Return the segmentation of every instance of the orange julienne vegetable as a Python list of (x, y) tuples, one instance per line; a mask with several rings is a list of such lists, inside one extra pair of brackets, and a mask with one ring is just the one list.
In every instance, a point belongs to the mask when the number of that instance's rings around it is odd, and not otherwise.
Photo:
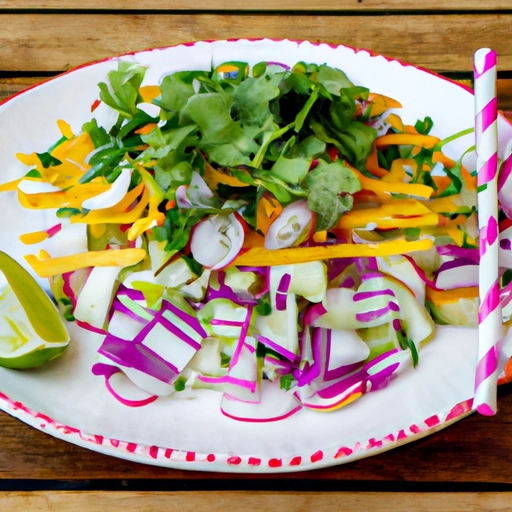
[(439, 304), (456, 303), (461, 299), (468, 298), (478, 298), (478, 287), (473, 287), (459, 288), (451, 290), (444, 290), (442, 291), (434, 290), (430, 287), (426, 287), (426, 298), (435, 304)]
[(370, 115), (370, 117), (374, 117), (379, 115), (389, 109), (394, 108), (401, 108), (402, 106), (399, 102), (393, 99), (386, 96), (374, 93), (369, 93), (368, 99), (372, 104)]
[(40, 259), (34, 255), (29, 255), (25, 256), (25, 260), (29, 263), (37, 274), (42, 278), (58, 275), (84, 268), (99, 266), (109, 266), (128, 267), (136, 264), (143, 260), (146, 256), (146, 251), (143, 249), (123, 249), (117, 250), (91, 251), (74, 255), (61, 257)]
[(440, 139), (436, 137), (428, 135), (410, 134), (388, 134), (377, 138), (375, 141), (376, 147), (382, 147), (392, 145), (409, 145), (422, 147), (428, 149), (434, 148), (440, 141)]
[(428, 250), (434, 245), (431, 239), (425, 239), (411, 242), (403, 241), (383, 242), (375, 244), (339, 244), (328, 246), (302, 247), (274, 250), (269, 250), (262, 248), (254, 248), (238, 256), (231, 265), (256, 266), (270, 266), (294, 264), (335, 258), (358, 257), (372, 257), (398, 255), (418, 251)]

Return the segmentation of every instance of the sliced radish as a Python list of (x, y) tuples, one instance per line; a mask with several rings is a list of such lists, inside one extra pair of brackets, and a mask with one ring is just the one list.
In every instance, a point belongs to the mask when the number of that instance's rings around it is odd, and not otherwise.
[(212, 192), (204, 180), (199, 173), (195, 172), (192, 175), (191, 181), (189, 185), (183, 185), (178, 187), (176, 191), (176, 200), (178, 207), (185, 209), (193, 208), (209, 208), (212, 206), (211, 201), (214, 196)]
[(264, 245), (266, 249), (274, 250), (298, 245), (311, 236), (314, 231), (316, 219), (315, 215), (309, 208), (306, 200), (299, 200), (285, 207), (276, 219), (271, 225), (266, 235)]
[(120, 174), (112, 184), (109, 190), (86, 200), (82, 202), (82, 207), (88, 210), (93, 210), (109, 208), (119, 203), (126, 195), (131, 181), (132, 169), (123, 169)]
[(211, 216), (197, 224), (194, 230), (191, 241), (191, 250), (194, 257), (201, 265), (212, 270), (220, 269), (230, 264), (237, 256), (242, 248), (244, 241), (247, 228), (245, 221), (236, 213), (226, 215), (222, 214)]
[(449, 261), (442, 264), (437, 273), (435, 284), (438, 289), (452, 289), (478, 286), (479, 265), (474, 262), (475, 261), (464, 259), (459, 259), (457, 260)]
[(259, 423), (277, 421), (284, 419), (299, 411), (302, 407), (294, 396), (293, 392), (281, 390), (279, 386), (279, 382), (262, 381), (261, 388), (261, 401), (258, 403), (249, 403), (236, 400), (225, 395), (222, 400), (221, 405), (221, 410), (224, 415), (232, 419), (247, 422), (255, 422)]
[(158, 399), (158, 395), (153, 395), (144, 391), (138, 387), (121, 371), (118, 370), (108, 376), (105, 376), (105, 384), (108, 390), (119, 402), (128, 407), (142, 407), (148, 405)]

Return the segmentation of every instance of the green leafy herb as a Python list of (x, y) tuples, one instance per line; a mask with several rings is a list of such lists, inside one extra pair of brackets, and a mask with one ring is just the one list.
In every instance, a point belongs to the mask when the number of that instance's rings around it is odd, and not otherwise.
[(144, 78), (145, 74), (146, 68), (136, 63), (123, 60), (119, 60), (118, 71), (114, 70), (108, 73), (109, 84), (103, 83), (99, 83), (100, 93), (100, 99), (106, 104), (118, 112), (123, 116), (130, 118), (136, 114), (136, 106), (142, 99), (139, 94), (139, 89)]

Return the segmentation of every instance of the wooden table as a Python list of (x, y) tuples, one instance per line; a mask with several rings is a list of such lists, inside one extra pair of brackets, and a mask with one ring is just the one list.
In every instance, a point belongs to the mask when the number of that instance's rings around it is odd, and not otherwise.
[[(350, 510), (415, 511), (512, 510), (512, 426), (512, 384), (499, 390), (499, 414), (491, 419), (474, 415), (435, 435), (387, 453), (344, 466), (290, 475), (252, 476), (198, 473), (163, 469), (109, 458), (62, 442), (30, 428), (0, 412), (0, 509), (4, 512), (25, 510), (102, 511), (110, 507), (144, 511), (178, 510), (182, 511), (222, 510), (231, 505), (257, 510)], [(0, 0), (0, 98), (81, 63), (124, 52), (192, 40), (249, 37), (291, 38), (340, 43), (367, 48), (429, 68), (461, 80), (471, 80), (471, 55), (476, 48), (488, 46), (499, 51), (499, 105), (502, 110), (512, 110), (512, 46), (510, 42), (512, 4), (511, 0), (381, 0), (282, 0), (278, 9), (276, 0), (137, 0)]]

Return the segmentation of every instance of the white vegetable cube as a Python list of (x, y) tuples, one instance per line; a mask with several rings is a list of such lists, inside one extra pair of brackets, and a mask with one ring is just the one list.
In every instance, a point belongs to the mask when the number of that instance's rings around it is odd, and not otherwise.
[(176, 368), (178, 372), (182, 371), (196, 353), (196, 348), (169, 331), (166, 327), (159, 323), (157, 323), (144, 339), (143, 345), (149, 348), (171, 364)]

